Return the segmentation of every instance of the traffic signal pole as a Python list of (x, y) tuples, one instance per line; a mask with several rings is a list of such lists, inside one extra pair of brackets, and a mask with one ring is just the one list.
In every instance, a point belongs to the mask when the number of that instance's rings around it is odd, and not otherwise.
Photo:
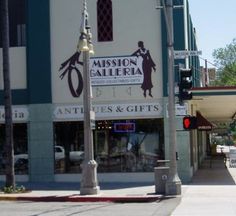
[(177, 171), (176, 150), (176, 134), (175, 111), (175, 95), (174, 88), (175, 84), (174, 75), (174, 47), (173, 24), (173, 1), (171, 0), (162, 0), (162, 4), (163, 6), (166, 24), (167, 32), (168, 57), (168, 112), (169, 116), (168, 120), (169, 134), (169, 158), (170, 162), (169, 165), (170, 167), (169, 172), (169, 176), (166, 183), (166, 194), (169, 195), (180, 195), (181, 193), (181, 182), (178, 175)]

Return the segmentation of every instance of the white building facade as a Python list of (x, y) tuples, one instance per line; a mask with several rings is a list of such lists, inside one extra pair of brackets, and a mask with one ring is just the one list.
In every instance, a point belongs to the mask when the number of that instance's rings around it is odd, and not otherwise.
[[(168, 133), (167, 92), (167, 55), (165, 23), (162, 10), (155, 9), (159, 2), (155, 0), (87, 0), (87, 6), (95, 54), (90, 60), (90, 71), (92, 90), (92, 106), (95, 113), (95, 126), (93, 130), (94, 144), (94, 157), (98, 164), (98, 180), (105, 182), (117, 181), (136, 182), (154, 182), (153, 169), (158, 159), (168, 159), (168, 137), (172, 135)], [(26, 44), (15, 46), (10, 48), (12, 92), (13, 96), (15, 154), (16, 160), (15, 169), (18, 181), (79, 181), (81, 176), (81, 163), (83, 159), (84, 144), (83, 121), (83, 68), (82, 55), (77, 49), (83, 6), (83, 0), (43, 0), (37, 3), (30, 1), (25, 1), (24, 9), (27, 16), (25, 32), (26, 36)], [(181, 124), (182, 115), (194, 112), (194, 107), (181, 107), (177, 106), (177, 131), (178, 169), (180, 177), (183, 182), (188, 182), (197, 168), (198, 160), (197, 144), (192, 137), (196, 136), (196, 132), (184, 131)], [(191, 21), (188, 11), (187, 1), (174, 1), (174, 4), (180, 3), (184, 5), (183, 9), (174, 14), (174, 18), (176, 49), (196, 49)], [(196, 58), (176, 60), (175, 64), (190, 65), (199, 64)], [(1, 131), (4, 127), (3, 105), (1, 109)], [(177, 82), (178, 66), (175, 72)], [(3, 150), (3, 136), (0, 149)], [(4, 175), (4, 165), (0, 172)], [(0, 83), (1, 90), (4, 83)]]

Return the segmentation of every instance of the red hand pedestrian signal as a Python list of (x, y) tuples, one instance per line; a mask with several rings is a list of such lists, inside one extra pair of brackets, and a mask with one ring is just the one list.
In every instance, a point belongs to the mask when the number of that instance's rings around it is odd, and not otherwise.
[(188, 129), (191, 123), (190, 119), (188, 118), (184, 118), (184, 122), (183, 122), (185, 130), (186, 129)]
[(185, 116), (183, 119), (183, 128), (187, 130), (194, 129), (198, 128), (197, 127), (197, 118), (194, 116)]

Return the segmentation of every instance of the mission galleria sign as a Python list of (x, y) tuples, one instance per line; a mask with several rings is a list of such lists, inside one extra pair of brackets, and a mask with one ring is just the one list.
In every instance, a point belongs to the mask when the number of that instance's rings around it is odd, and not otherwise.
[[(89, 68), (90, 82), (91, 86), (108, 86), (131, 85), (140, 85), (143, 91), (143, 96), (146, 97), (148, 92), (149, 97), (153, 97), (151, 91), (153, 87), (152, 78), (152, 71), (156, 72), (156, 65), (151, 56), (149, 51), (144, 46), (144, 42), (139, 40), (138, 45), (138, 49), (130, 55), (122, 56), (117, 56), (95, 57), (89, 59)], [(81, 52), (76, 51), (72, 56), (61, 63), (59, 70), (60, 74), (59, 76), (61, 80), (67, 78), (67, 81), (70, 92), (73, 97), (80, 97), (82, 93), (84, 85), (83, 80), (83, 62), (81, 59)]]
[(115, 85), (139, 84), (143, 83), (143, 78), (142, 61), (141, 59), (135, 56), (123, 56), (121, 57), (113, 57), (95, 58), (91, 58), (90, 61), (90, 68), (91, 84), (92, 86)]

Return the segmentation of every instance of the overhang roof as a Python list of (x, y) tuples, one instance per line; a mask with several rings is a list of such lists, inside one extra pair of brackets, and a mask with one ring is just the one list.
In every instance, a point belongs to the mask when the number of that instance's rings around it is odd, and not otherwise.
[(236, 116), (236, 87), (204, 87), (202, 88), (194, 88), (191, 90), (193, 94), (193, 96), (192, 103), (196, 104), (198, 109), (205, 118), (212, 123), (219, 122), (231, 122), (234, 115)]
[(202, 115), (198, 110), (196, 114), (197, 120), (197, 129), (200, 130), (206, 130), (204, 131), (208, 130), (212, 130), (213, 126), (206, 118), (202, 116)]

